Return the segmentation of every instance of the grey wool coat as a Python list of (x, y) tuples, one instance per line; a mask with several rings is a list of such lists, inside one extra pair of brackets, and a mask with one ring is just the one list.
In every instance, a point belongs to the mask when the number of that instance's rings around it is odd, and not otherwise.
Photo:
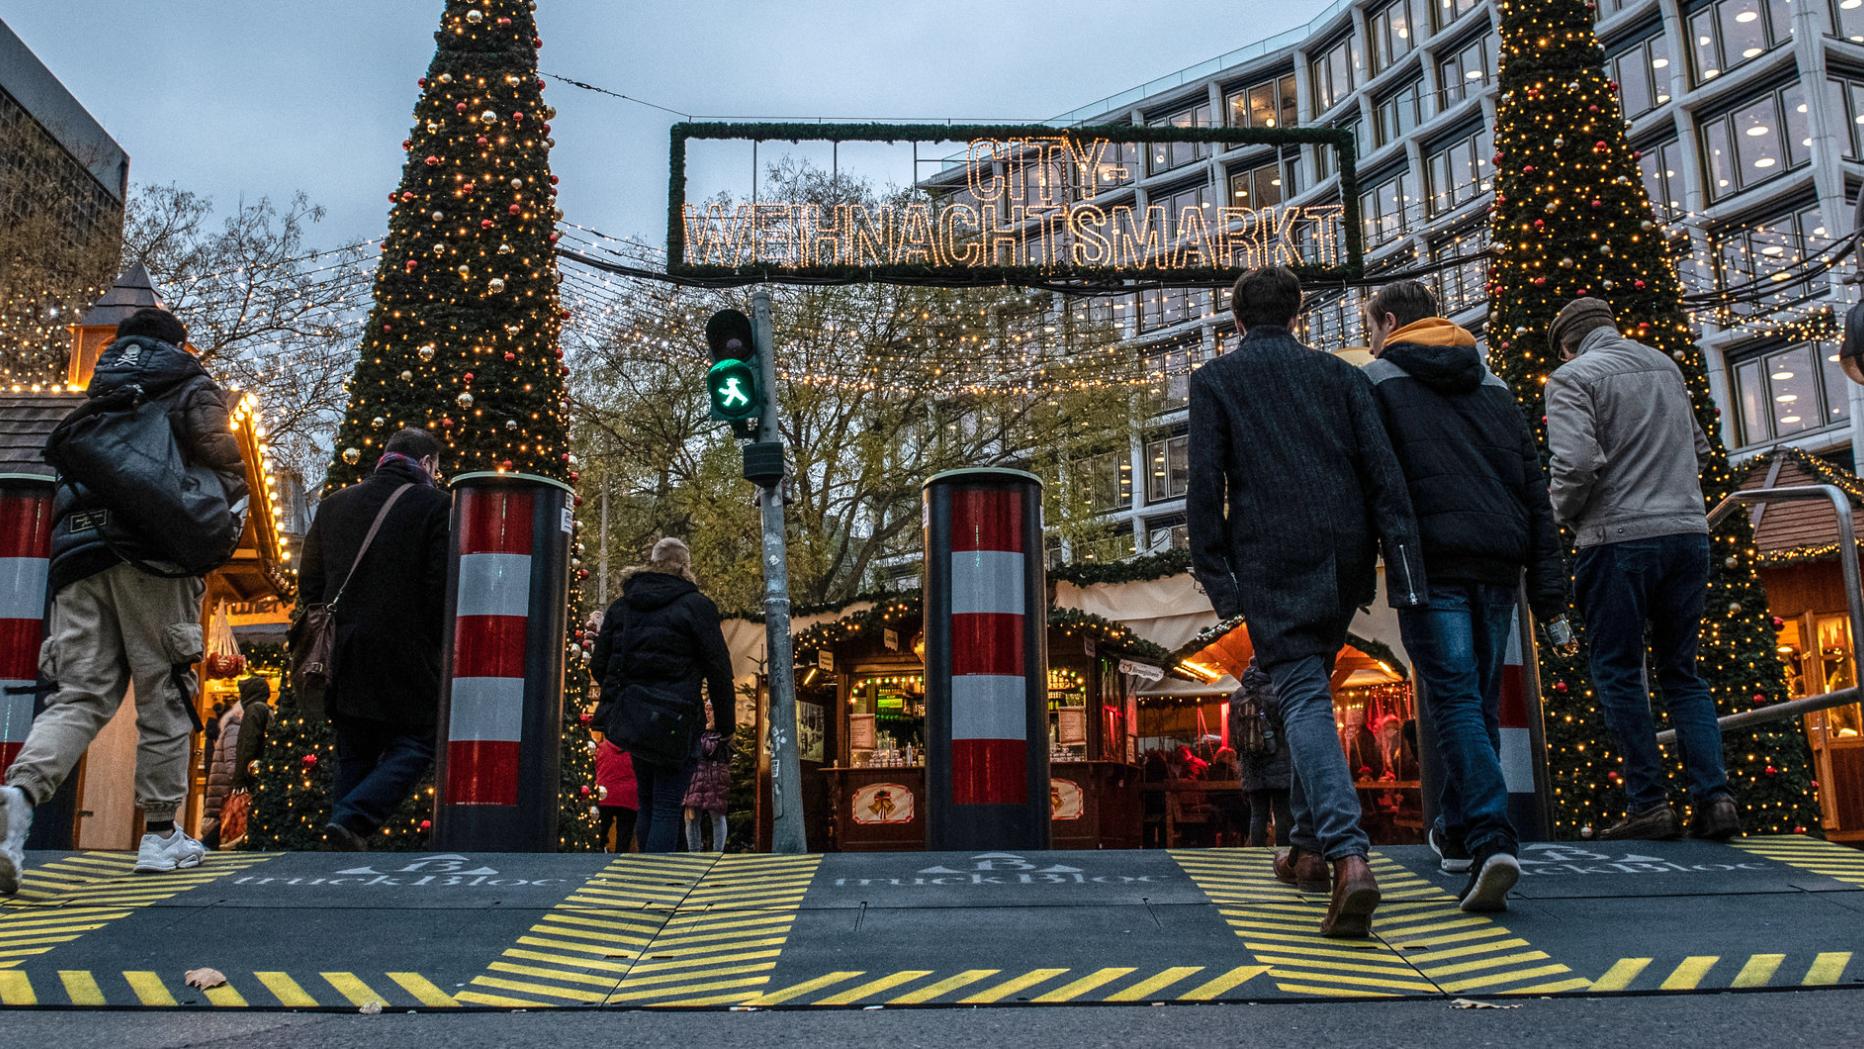
[(1387, 436), (1369, 379), (1350, 363), (1303, 345), (1284, 327), (1254, 326), (1234, 349), (1193, 372), (1190, 383), (1190, 467), (1187, 520), (1194, 571), (1220, 617), (1245, 616), (1254, 647), (1265, 667), (1310, 656), (1334, 657), (1355, 610), (1374, 600), (1379, 540), (1383, 540), (1391, 605), (1419, 608), (1428, 602), (1417, 527), (1403, 475)]

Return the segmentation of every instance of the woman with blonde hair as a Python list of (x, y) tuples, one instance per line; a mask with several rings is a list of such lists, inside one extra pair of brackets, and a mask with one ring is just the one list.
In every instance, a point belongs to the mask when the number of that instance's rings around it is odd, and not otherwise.
[(657, 541), (647, 561), (623, 574), (621, 596), (607, 609), (590, 668), (603, 687), (594, 720), (632, 760), (638, 792), (638, 838), (643, 852), (676, 852), (683, 821), (683, 804), (707, 718), (705, 703), (709, 697), (713, 724), (727, 741), (735, 727), (731, 664), (716, 605), (699, 591), (691, 569), (691, 551), (680, 539), (669, 537)]

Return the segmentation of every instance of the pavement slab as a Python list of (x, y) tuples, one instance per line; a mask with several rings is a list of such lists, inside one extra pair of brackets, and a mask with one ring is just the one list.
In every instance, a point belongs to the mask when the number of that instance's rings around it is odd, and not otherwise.
[[(1083, 851), (810, 855), (215, 854), (198, 870), (138, 877), (123, 853), (32, 853), (22, 895), (0, 905), (0, 1007), (332, 1011), (604, 1009), (855, 1009), (1379, 999), (1508, 998), (1864, 987), (1864, 852), (1803, 837), (1761, 837), (1724, 844), (1697, 842), (1533, 843), (1522, 850), (1524, 876), (1507, 914), (1465, 914), (1455, 903), (1462, 877), (1442, 874), (1426, 847), (1385, 847), (1371, 858), (1385, 897), (1369, 940), (1338, 941), (1316, 935), (1327, 900), (1275, 881), (1270, 850)], [(185, 974), (208, 967), (219, 977), (191, 987)]]

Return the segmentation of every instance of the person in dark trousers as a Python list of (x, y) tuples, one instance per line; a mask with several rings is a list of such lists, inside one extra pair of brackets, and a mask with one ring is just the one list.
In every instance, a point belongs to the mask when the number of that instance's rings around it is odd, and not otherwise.
[(1548, 330), (1551, 348), (1567, 360), (1548, 380), (1545, 393), (1550, 461), (1550, 494), (1556, 518), (1573, 530), (1578, 548), (1575, 576), (1578, 604), (1587, 626), (1590, 670), (1599, 702), (1622, 753), (1627, 815), (1602, 833), (1604, 839), (1666, 839), (1681, 836), (1681, 822), (1669, 803), (1651, 708), (1645, 645), (1676, 731), (1694, 810), (1693, 835), (1722, 841), (1741, 832), (1738, 807), (1727, 777), (1713, 698), (1695, 666), (1710, 569), (1709, 529), (1698, 475), (1712, 451), (1698, 423), (1682, 372), (1669, 355), (1619, 334), (1609, 303), (1583, 296), (1562, 309)]
[(1329, 677), (1353, 614), (1376, 597), (1379, 538), (1384, 540), (1388, 596), (1395, 607), (1421, 606), (1427, 592), (1416, 527), (1405, 486), (1366, 377), (1349, 363), (1301, 344), (1289, 331), (1302, 306), (1299, 279), (1285, 267), (1265, 267), (1243, 274), (1233, 288), (1233, 311), (1241, 339), (1235, 349), (1193, 372), (1190, 382), (1190, 466), (1187, 518), (1194, 569), (1220, 620), (1245, 615), (1254, 649), (1270, 679), (1294, 769), (1292, 849), (1277, 860), (1277, 875), (1289, 883), (1323, 890), (1332, 866), (1332, 898), (1320, 932), (1331, 937), (1366, 937), (1380, 895), (1366, 857), (1370, 846), (1359, 824), (1360, 804), (1336, 736)]
[[(1243, 673), (1236, 696), (1232, 700), (1232, 739), (1236, 743), (1241, 769), (1241, 785), (1250, 810), (1246, 845), (1262, 848), (1270, 844), (1270, 820), (1273, 815), (1273, 845), (1287, 848), (1294, 822), (1290, 800), (1292, 769), (1288, 747), (1266, 712), (1273, 706), (1272, 683), (1256, 661), (1252, 660)], [(1256, 723), (1253, 729), (1237, 723), (1245, 720)]]
[[(715, 603), (700, 592), (691, 570), (691, 553), (683, 541), (665, 537), (655, 544), (647, 562), (623, 574), (622, 594), (606, 612), (592, 655), (591, 672), (603, 686), (594, 721), (603, 726), (613, 724), (626, 687), (636, 685), (691, 700), (691, 739), (684, 744), (685, 760), (671, 764), (631, 750), (638, 800), (637, 832), (642, 853), (676, 852), (682, 836), (684, 805), (701, 733), (707, 723), (705, 703), (708, 699), (724, 760), (728, 761), (736, 713), (730, 656)], [(624, 738), (615, 741), (626, 749)]]
[[(359, 851), (419, 785), (435, 756), (450, 535), (450, 501), (437, 485), (441, 444), (426, 430), (410, 428), (392, 434), (368, 479), (324, 497), (303, 544), (299, 603), (324, 603), (336, 598), (335, 676), (324, 697), (338, 756), (332, 815), (323, 830), (329, 846), (340, 851)], [(373, 524), (391, 498), (395, 499), (361, 562), (356, 559)]]
[(1427, 606), (1399, 611), (1400, 633), (1425, 688), (1425, 716), (1431, 718), (1444, 773), (1437, 818), (1426, 834), (1446, 873), (1472, 872), (1459, 898), (1464, 911), (1500, 911), (1520, 874), (1517, 834), (1509, 819), (1507, 790), (1499, 758), (1502, 666), (1524, 572), (1530, 605), (1541, 621), (1564, 632), (1567, 596), (1564, 558), (1535, 439), (1510, 387), (1488, 370), (1471, 333), (1439, 315), (1436, 296), (1419, 281), (1400, 281), (1376, 291), (1364, 308), (1374, 361), (1366, 366), (1416, 514), (1429, 587)]
[[(199, 867), (207, 850), (174, 823), (188, 792), (196, 681), (192, 667), (204, 654), (200, 619), (206, 579), (162, 562), (152, 538), (127, 509), (113, 507), (83, 484), (61, 475), (54, 498), (49, 587), (53, 595), (40, 666), (56, 684), (0, 786), (0, 897), (16, 894), (34, 808), (50, 799), (133, 688), (138, 735), (134, 799), (146, 822), (134, 869), (141, 874)], [(249, 498), (242, 452), (229, 420), (229, 397), (186, 348), (186, 329), (171, 312), (144, 307), (124, 319), (98, 361), (87, 392), (91, 405), (139, 387), (142, 397), (165, 405), (179, 452), (189, 467), (205, 467), (221, 484), (230, 513), (243, 518)], [(128, 468), (119, 480), (156, 482)]]

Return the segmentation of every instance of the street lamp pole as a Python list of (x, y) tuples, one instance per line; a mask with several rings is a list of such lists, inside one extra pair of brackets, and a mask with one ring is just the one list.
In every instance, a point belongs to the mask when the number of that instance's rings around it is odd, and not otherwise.
[[(759, 502), (761, 510), (769, 713), (768, 743), (771, 756), (772, 848), (776, 853), (802, 853), (807, 851), (796, 727), (797, 718), (782, 476), (759, 484)], [(765, 392), (765, 404), (758, 423), (757, 443), (780, 451), (770, 294), (761, 289), (752, 295), (752, 334), (760, 369), (759, 382)]]

